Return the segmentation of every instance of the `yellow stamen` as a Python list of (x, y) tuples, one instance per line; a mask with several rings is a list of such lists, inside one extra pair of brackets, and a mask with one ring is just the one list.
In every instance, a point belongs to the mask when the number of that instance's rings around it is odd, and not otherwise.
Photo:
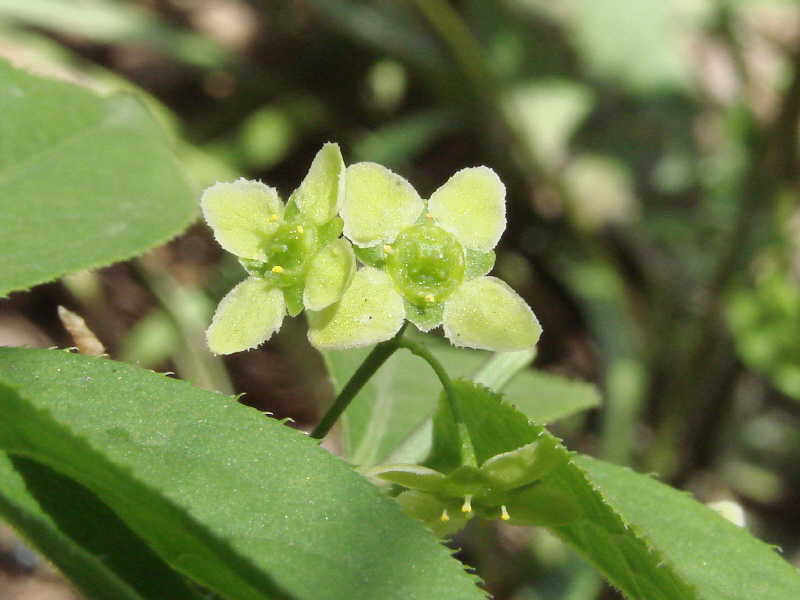
[(435, 216), (433, 212), (429, 212), (426, 214), (426, 218), (431, 219), (431, 220), (435, 219)]
[(278, 274), (282, 273), (284, 269), (280, 266), (276, 265), (271, 270), (273, 273)]
[(506, 521), (510, 520), (510, 516), (505, 506), (503, 504), (501, 507), (501, 519), (505, 521)]
[(268, 221), (270, 222), (274, 222), (278, 220), (279, 218), (277, 214), (273, 214), (269, 217)]
[(443, 509), (443, 512), (441, 516), (440, 515), (440, 520), (443, 522), (447, 522), (451, 519), (450, 518), (446, 509)]
[(392, 254), (393, 250), (391, 246), (387, 244), (388, 245), (384, 245), (383, 250), (385, 254)]
[(304, 229), (302, 225), (298, 225), (296, 228), (297, 233), (301, 234), (304, 233)]
[(467, 495), (466, 494), (464, 503), (461, 508), (462, 512), (466, 513), (470, 513), (472, 512), (472, 508), (471, 503), (472, 495)]
[(424, 296), (424, 299), (426, 303), (433, 304), (435, 301), (435, 296), (432, 294), (428, 294)]

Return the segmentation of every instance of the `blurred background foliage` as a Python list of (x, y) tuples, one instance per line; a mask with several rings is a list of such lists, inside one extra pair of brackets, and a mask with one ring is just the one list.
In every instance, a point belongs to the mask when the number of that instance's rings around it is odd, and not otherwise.
[[(484, 164), (496, 169), (508, 187), (509, 221), (495, 268), (533, 306), (545, 329), (535, 367), (598, 383), (605, 399), (603, 408), (553, 425), (570, 447), (648, 472), (723, 508), (800, 565), (800, 214), (798, 210), (800, 83), (800, 8), (795, 2), (736, 0), (0, 0), (0, 54), (19, 64), (106, 90), (128, 89), (148, 103), (170, 132), (187, 177), (197, 189), (241, 176), (265, 180), (286, 196), (299, 183), (317, 149), (327, 140), (341, 143), (347, 163), (376, 160), (403, 175), (426, 197), (461, 167)], [(232, 257), (223, 254), (200, 222), (178, 240), (134, 262), (69, 277), (0, 302), (1, 342), (71, 346), (54, 308), (62, 304), (82, 314), (114, 358), (166, 371), (227, 393), (246, 393), (242, 401), (308, 428), (332, 392), (320, 359), (305, 341), (303, 320), (287, 320), (280, 335), (263, 348), (220, 360), (207, 352), (202, 335), (216, 303), (244, 274)], [(611, 598), (615, 595), (558, 542), (540, 532), (476, 526), (456, 538), (465, 562), (478, 568), (495, 598), (522, 600)]]

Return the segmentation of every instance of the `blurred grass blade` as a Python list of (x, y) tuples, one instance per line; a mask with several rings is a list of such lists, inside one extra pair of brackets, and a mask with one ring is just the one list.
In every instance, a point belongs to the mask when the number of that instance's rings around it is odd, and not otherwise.
[(497, 391), (502, 390), (505, 385), (518, 373), (529, 365), (535, 357), (536, 353), (535, 349), (530, 349), (517, 352), (511, 352), (497, 353), (485, 363), (473, 378), (473, 381)]
[(64, 35), (81, 37), (96, 43), (119, 44), (138, 43), (152, 49), (157, 49), (194, 66), (208, 68), (219, 68), (231, 60), (229, 53), (211, 40), (195, 33), (175, 29), (159, 18), (155, 13), (133, 3), (104, 0), (85, 2), (62, 0), (0, 0), (0, 17), (20, 22), (38, 29), (44, 29)]

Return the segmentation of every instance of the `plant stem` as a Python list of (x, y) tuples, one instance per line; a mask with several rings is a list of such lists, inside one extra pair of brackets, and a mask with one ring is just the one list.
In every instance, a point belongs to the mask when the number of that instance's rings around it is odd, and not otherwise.
[(311, 433), (310, 436), (315, 439), (323, 439), (354, 398), (368, 381), (395, 351), (402, 347), (401, 340), (408, 324), (407, 320), (392, 339), (377, 344), (340, 392), (326, 413)]
[(432, 367), (443, 386), (453, 418), (457, 428), (461, 449), (462, 464), (470, 466), (477, 467), (477, 460), (471, 439), (455, 389), (444, 367), (424, 345), (407, 339), (398, 339), (398, 345), (409, 350), (413, 354), (425, 360)]

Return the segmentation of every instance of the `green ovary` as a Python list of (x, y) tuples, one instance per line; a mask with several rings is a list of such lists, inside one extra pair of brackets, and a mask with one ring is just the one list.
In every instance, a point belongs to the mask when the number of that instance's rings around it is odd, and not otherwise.
[(274, 281), (275, 286), (281, 288), (291, 287), (300, 282), (307, 272), (312, 258), (316, 251), (317, 232), (313, 225), (303, 220), (298, 219), (283, 223), (266, 244), (267, 261), (263, 262), (243, 259), (241, 261), (245, 269), (251, 274), (264, 279)]
[(403, 296), (410, 302), (419, 306), (427, 306), (444, 301), (464, 282), (464, 249), (455, 237), (438, 226), (431, 224), (421, 224), (409, 227), (402, 231), (392, 246), (387, 248), (386, 270)]

